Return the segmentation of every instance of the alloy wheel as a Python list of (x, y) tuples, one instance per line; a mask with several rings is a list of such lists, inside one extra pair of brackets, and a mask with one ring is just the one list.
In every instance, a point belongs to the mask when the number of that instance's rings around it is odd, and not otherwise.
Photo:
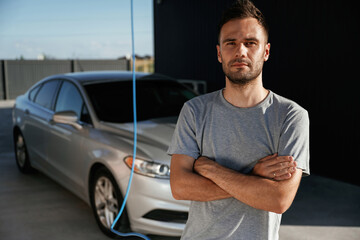
[(97, 181), (95, 187), (94, 197), (97, 214), (103, 226), (110, 229), (112, 224), (117, 216), (119, 207), (118, 204), (118, 200), (116, 196), (115, 190), (111, 180), (104, 176), (101, 176)]
[(18, 163), (21, 168), (25, 167), (25, 166), (27, 155), (24, 139), (23, 139), (22, 135), (18, 134), (16, 142), (16, 157)]

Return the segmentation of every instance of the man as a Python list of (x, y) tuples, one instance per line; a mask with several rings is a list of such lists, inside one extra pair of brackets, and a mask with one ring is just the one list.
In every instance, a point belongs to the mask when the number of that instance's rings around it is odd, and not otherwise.
[(225, 12), (219, 26), (219, 43), (217, 47), (218, 60), (222, 65), (225, 76), (226, 85), (224, 89), (195, 98), (184, 104), (168, 153), (172, 155), (170, 181), (173, 197), (180, 200), (191, 200), (189, 217), (181, 239), (262, 239), (277, 239), (282, 214), (290, 207), (297, 191), (302, 175), (309, 175), (309, 123), (307, 111), (294, 102), (265, 89), (262, 84), (262, 70), (264, 62), (268, 60), (270, 51), (268, 40), (268, 30), (263, 15), (249, 0), (237, 2)]

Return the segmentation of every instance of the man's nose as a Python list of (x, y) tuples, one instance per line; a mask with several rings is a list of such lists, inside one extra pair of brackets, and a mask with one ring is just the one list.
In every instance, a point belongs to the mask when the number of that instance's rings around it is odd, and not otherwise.
[(236, 57), (241, 58), (246, 57), (247, 53), (247, 49), (245, 45), (242, 43), (240, 44), (239, 44), (236, 50)]

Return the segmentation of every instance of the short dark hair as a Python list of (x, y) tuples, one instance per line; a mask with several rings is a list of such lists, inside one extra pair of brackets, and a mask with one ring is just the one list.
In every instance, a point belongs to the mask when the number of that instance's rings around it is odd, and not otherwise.
[(263, 28), (265, 30), (266, 36), (266, 40), (268, 40), (269, 34), (269, 28), (265, 20), (264, 16), (258, 8), (249, 0), (235, 0), (235, 1), (232, 6), (224, 11), (220, 20), (218, 27), (218, 42), (220, 39), (220, 32), (224, 24), (225, 24), (229, 21), (235, 19), (240, 19), (249, 18), (249, 17), (257, 19), (259, 23)]

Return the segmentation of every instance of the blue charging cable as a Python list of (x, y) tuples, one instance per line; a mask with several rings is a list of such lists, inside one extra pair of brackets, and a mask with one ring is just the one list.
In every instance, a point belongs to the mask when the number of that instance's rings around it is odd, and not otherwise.
[(110, 229), (114, 233), (122, 237), (135, 236), (146, 240), (150, 240), (151, 239), (144, 235), (143, 234), (130, 232), (131, 233), (122, 233), (115, 230), (114, 228), (122, 213), (123, 213), (130, 190), (133, 176), (136, 156), (137, 140), (137, 119), (136, 96), (136, 86), (135, 63), (135, 53), (134, 34), (134, 30), (133, 7), (133, 0), (131, 0), (131, 23), (132, 45), (132, 62), (133, 60), (132, 68), (132, 72), (133, 94), (133, 115), (134, 125), (133, 123), (134, 131), (134, 136), (133, 157), (132, 166), (128, 184), (127, 189), (121, 208)]

